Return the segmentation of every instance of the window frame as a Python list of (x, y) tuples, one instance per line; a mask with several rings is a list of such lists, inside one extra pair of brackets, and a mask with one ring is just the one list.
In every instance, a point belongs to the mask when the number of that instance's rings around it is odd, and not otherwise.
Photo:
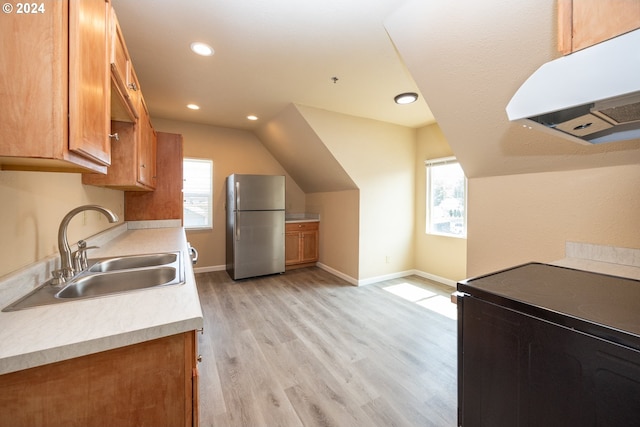
[(458, 233), (438, 231), (434, 229), (432, 222), (432, 201), (433, 197), (432, 184), (433, 179), (431, 175), (435, 167), (453, 164), (461, 165), (455, 156), (439, 158), (425, 160), (425, 174), (426, 188), (425, 195), (426, 201), (425, 206), (425, 234), (466, 239), (467, 237), (467, 217), (468, 205), (467, 201), (468, 195), (468, 184), (466, 176), (460, 165), (464, 178), (463, 187), (464, 194), (463, 207), (463, 213), (460, 219), (462, 223), (462, 232)]
[[(213, 229), (213, 191), (214, 169), (213, 160), (211, 159), (188, 157), (183, 157), (183, 186), (182, 190), (183, 204), (183, 227), (187, 230), (202, 230)], [(206, 197), (208, 201), (207, 205), (206, 224), (201, 225), (187, 224), (186, 220), (187, 218), (187, 178), (184, 171), (188, 170), (188, 163), (209, 164), (210, 179), (208, 193), (205, 191), (199, 192), (195, 192), (196, 195), (201, 194), (201, 197)]]

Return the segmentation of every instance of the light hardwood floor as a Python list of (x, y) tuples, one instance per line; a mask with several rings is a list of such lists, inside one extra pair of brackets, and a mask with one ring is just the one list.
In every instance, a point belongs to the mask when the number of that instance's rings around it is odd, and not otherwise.
[[(314, 266), (276, 275), (233, 282), (225, 272), (199, 273), (196, 278), (204, 315), (204, 333), (199, 335), (199, 352), (204, 356), (200, 365), (200, 425), (249, 427), (302, 426), (370, 427), (375, 426), (455, 426), (457, 405), (456, 376), (456, 321), (426, 308), (424, 302), (444, 297), (446, 303), (452, 289), (415, 276), (356, 287)], [(388, 291), (430, 291), (411, 299), (427, 298), (417, 304)]]

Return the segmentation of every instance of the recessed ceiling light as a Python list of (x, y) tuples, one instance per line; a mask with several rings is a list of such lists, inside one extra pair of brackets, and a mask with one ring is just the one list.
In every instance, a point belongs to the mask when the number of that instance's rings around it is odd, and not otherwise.
[(192, 110), (198, 110), (201, 108), (198, 105), (194, 104), (188, 104), (187, 107), (188, 108)]
[(258, 117), (254, 115), (248, 115), (247, 118), (249, 120), (254, 121), (258, 120)]
[(408, 104), (412, 103), (416, 101), (418, 97), (417, 93), (411, 92), (406, 92), (408, 93), (403, 93), (398, 95), (394, 97), (394, 101), (398, 104)]
[(200, 42), (193, 42), (190, 46), (191, 50), (195, 53), (202, 56), (212, 56), (214, 52), (213, 48), (210, 46), (204, 43)]

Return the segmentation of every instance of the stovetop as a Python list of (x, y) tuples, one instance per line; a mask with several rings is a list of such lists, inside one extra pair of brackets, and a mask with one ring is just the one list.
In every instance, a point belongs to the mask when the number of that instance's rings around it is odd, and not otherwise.
[[(599, 327), (634, 335), (640, 343), (640, 281), (636, 280), (538, 263), (530, 263), (476, 278), (468, 279), (458, 284), (458, 290), (480, 298), (550, 320), (559, 321), (566, 326), (573, 327), (577, 324), (573, 319), (592, 324)], [(563, 315), (569, 319), (562, 319)]]

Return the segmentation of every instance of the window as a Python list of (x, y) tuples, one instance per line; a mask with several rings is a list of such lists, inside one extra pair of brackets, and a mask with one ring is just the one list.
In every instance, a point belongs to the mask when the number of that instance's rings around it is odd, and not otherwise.
[(467, 182), (463, 171), (455, 157), (425, 160), (427, 185), (427, 220), (426, 233), (466, 238), (466, 192)]
[(184, 158), (183, 163), (183, 217), (184, 227), (190, 229), (212, 228), (212, 212), (213, 164), (211, 160), (202, 159)]

